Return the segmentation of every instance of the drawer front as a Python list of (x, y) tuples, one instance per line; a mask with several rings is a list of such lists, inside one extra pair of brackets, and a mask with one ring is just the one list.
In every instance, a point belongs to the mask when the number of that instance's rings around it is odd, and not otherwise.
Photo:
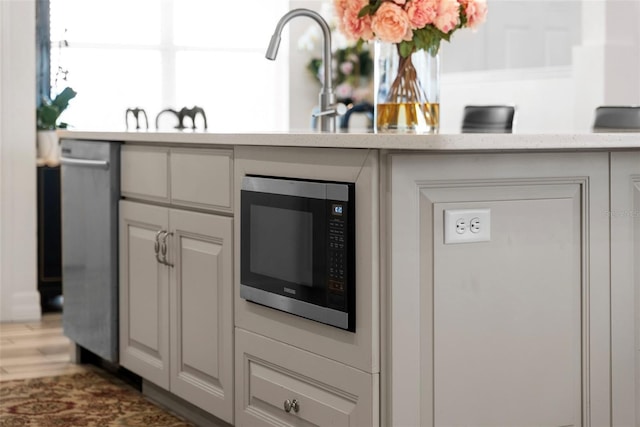
[[(328, 426), (379, 426), (379, 399), (378, 374), (369, 374), (337, 362), (244, 330), (236, 328), (236, 426), (298, 426), (305, 425)], [(284, 411), (287, 400), (291, 405), (290, 412)]]
[(124, 145), (121, 150), (121, 192), (123, 196), (127, 197), (151, 200), (169, 203), (168, 172), (169, 148), (164, 148), (129, 145)]
[(172, 148), (170, 157), (171, 183), (171, 204), (180, 205), (210, 210), (232, 212), (232, 170), (233, 150), (188, 149)]

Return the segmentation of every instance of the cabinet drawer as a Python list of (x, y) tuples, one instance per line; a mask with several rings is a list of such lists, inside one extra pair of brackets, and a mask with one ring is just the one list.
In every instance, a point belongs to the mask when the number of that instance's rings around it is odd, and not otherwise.
[(170, 165), (171, 177), (170, 181), (171, 191), (171, 203), (181, 205), (205, 209), (231, 212), (232, 202), (232, 164), (233, 150), (190, 149), (171, 148)]
[[(236, 426), (295, 426), (306, 425), (329, 426), (379, 426), (379, 393), (378, 374), (370, 374), (337, 362), (244, 330), (236, 328)], [(284, 408), (287, 400), (296, 404), (298, 411), (292, 409), (287, 413)]]
[(169, 148), (164, 148), (129, 145), (124, 145), (121, 150), (121, 191), (122, 195), (129, 197), (146, 199), (163, 202), (169, 202), (168, 181), (168, 170)]

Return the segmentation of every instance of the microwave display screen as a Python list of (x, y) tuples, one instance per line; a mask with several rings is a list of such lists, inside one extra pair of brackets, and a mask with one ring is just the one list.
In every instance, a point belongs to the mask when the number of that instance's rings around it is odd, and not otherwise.
[(255, 273), (289, 282), (306, 286), (312, 286), (313, 258), (313, 215), (309, 212), (258, 205), (250, 205), (250, 227), (252, 231), (250, 237), (250, 272)]

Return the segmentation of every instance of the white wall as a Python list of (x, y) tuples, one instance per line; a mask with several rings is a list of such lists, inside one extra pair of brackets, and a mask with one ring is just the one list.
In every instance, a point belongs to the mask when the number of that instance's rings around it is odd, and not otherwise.
[(36, 97), (35, 70), (36, 47), (35, 36), (35, 0), (0, 0), (0, 91), (0, 321), (18, 321), (39, 319), (41, 315), (39, 294), (37, 290), (36, 237), (36, 186), (35, 101)]
[(514, 133), (567, 133), (573, 129), (574, 91), (571, 68), (567, 67), (550, 69), (543, 68), (443, 74), (441, 80), (441, 133), (459, 133), (461, 128), (464, 105), (487, 105), (504, 104), (517, 106), (514, 127)]
[(624, 0), (592, 1), (584, 0), (582, 15), (582, 44), (574, 48), (573, 54), (575, 95), (575, 121), (577, 130), (588, 130), (592, 123), (593, 110), (600, 105), (629, 105), (640, 104), (640, 30), (638, 25), (640, 14), (640, 3), (636, 0)]

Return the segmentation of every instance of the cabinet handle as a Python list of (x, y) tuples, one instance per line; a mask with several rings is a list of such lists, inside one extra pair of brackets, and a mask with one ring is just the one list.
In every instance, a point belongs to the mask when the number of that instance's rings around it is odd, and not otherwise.
[(161, 249), (162, 255), (162, 263), (170, 267), (173, 267), (173, 264), (169, 263), (167, 260), (167, 241), (166, 241), (168, 236), (173, 235), (173, 233), (171, 232), (164, 231), (164, 233), (162, 237)]
[(295, 399), (291, 400), (287, 399), (284, 403), (284, 408), (285, 412), (290, 413), (292, 409), (295, 413), (299, 412), (300, 408), (300, 406), (299, 402)]
[(154, 249), (157, 262), (162, 263), (163, 263), (162, 260), (159, 255), (160, 255), (160, 235), (165, 232), (164, 230), (160, 230), (156, 233), (155, 238)]

